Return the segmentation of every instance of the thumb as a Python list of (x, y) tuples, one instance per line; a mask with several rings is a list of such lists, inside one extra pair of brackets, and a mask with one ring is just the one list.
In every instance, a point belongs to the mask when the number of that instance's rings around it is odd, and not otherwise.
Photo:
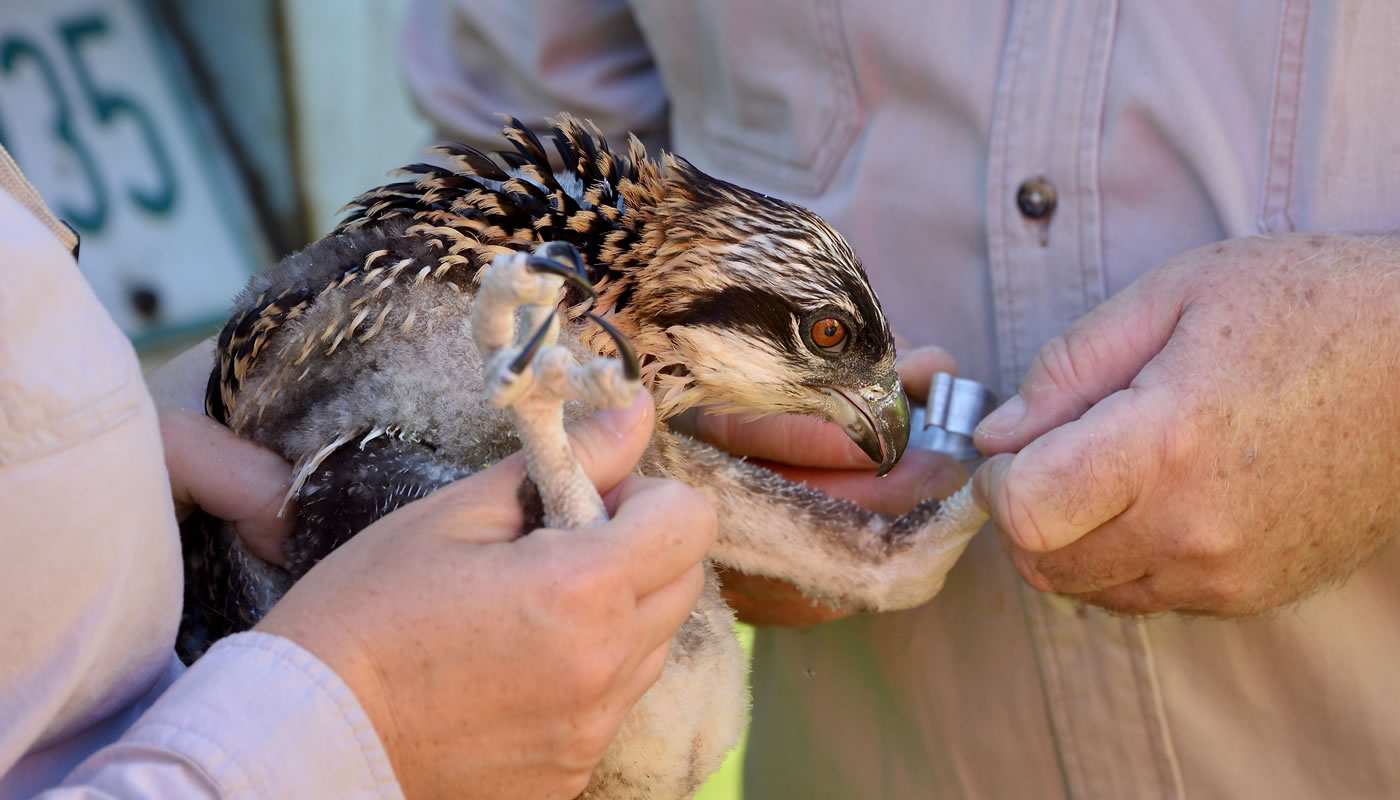
[(1014, 454), (1002, 453), (987, 460), (973, 477), (974, 495), (978, 505), (989, 512), (1000, 532), (1019, 548), (1036, 553), (1063, 548), (1127, 510), (1157, 479), (1157, 471), (1167, 458), (1176, 396), (1159, 388), (1132, 387), (1112, 394), (1078, 419), (1052, 429)]
[[(649, 393), (643, 389), (630, 407), (623, 409), (605, 409), (568, 425), (567, 430), (573, 454), (586, 474), (601, 494), (606, 494), (630, 474), (651, 440), (654, 428), (655, 406)], [(518, 452), (475, 475), (442, 488), (414, 504), (428, 509), (444, 502), (474, 509), (483, 532), (475, 541), (489, 541), (514, 538), (523, 519), (519, 505), (513, 502), (498, 502), (498, 498), (514, 498), (527, 472), (523, 453)]]
[(606, 493), (618, 485), (634, 468), (649, 444), (654, 430), (655, 406), (650, 393), (643, 389), (631, 405), (624, 409), (604, 409), (590, 417), (569, 425), (568, 432), (575, 455), (584, 471), (600, 493)]
[(1159, 273), (1150, 273), (1082, 317), (1063, 334), (1048, 342), (1038, 353), (1016, 394), (981, 422), (973, 435), (976, 446), (987, 455), (1016, 451), (1052, 429), (1076, 419), (1097, 402), (1130, 385), (1135, 376), (1164, 348), (1182, 313), (1185, 298), (1179, 287), (1168, 285)]
[(278, 455), (250, 441), (240, 438), (230, 430), (200, 413), (178, 408), (167, 408), (159, 413), (161, 433), (177, 518), (183, 520), (198, 508), (218, 518), (234, 523), (240, 538), (259, 557), (277, 564), (285, 562), (283, 543), (292, 530), (294, 515), (277, 516), (291, 483), (291, 466)]

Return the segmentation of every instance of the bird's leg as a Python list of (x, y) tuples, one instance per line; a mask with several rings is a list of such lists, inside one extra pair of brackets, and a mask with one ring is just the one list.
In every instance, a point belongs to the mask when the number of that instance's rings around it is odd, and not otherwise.
[(933, 597), (942, 586), (950, 569), (988, 517), (972, 499), (970, 486), (965, 486), (946, 501), (928, 500), (902, 516), (880, 514), (787, 479), (756, 464), (733, 457), (701, 441), (661, 429), (652, 444), (659, 454), (645, 473), (684, 480), (710, 499), (719, 519), (720, 537), (709, 555), (715, 562), (748, 574), (776, 578), (795, 585), (808, 596), (832, 606), (855, 611), (887, 611), (914, 607)]
[[(540, 492), (547, 526), (567, 528), (594, 526), (608, 519), (601, 498), (572, 453), (563, 424), (563, 403), (570, 398), (602, 407), (627, 407), (641, 388), (635, 354), (624, 338), (610, 325), (588, 314), (616, 338), (623, 360), (597, 358), (577, 366), (568, 350), (556, 344), (560, 330), (556, 306), (565, 280), (593, 293), (576, 251), (563, 243), (549, 243), (533, 254), (516, 253), (498, 256), (484, 273), (473, 310), (473, 336), (483, 358), (486, 389), (493, 405), (508, 408), (518, 431), (530, 476)], [(516, 343), (516, 308), (522, 308), (526, 340)]]

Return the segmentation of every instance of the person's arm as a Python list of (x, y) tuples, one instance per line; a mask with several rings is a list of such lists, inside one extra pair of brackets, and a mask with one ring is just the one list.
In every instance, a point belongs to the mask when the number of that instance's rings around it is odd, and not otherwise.
[(612, 518), (600, 526), (575, 530), (538, 529), (520, 537), (525, 518), (516, 498), (525, 474), (522, 454), (400, 509), (361, 532), (317, 565), (289, 591), (256, 629), (296, 640), (344, 677), (373, 721), (407, 794), (417, 797), (484, 798), (573, 798), (583, 790), (596, 764), (634, 703), (659, 676), (669, 652), (671, 636), (694, 610), (705, 580), (701, 562), (717, 534), (714, 513), (699, 493), (675, 481), (627, 477), (652, 437), (652, 402), (644, 392), (628, 411), (605, 411), (569, 427), (573, 449), (588, 476), (602, 492)]
[[(36, 214), (48, 215), (41, 202), (28, 209), (7, 192), (0, 192), (0, 372), (0, 609), (0, 777), (0, 796), (27, 794), (53, 783), (74, 761), (120, 732), (105, 723), (141, 703), (167, 671), (180, 611), (180, 550), (154, 412), (132, 348), (84, 281), (69, 251)], [(0, 173), (8, 166), (17, 182), (19, 173), (0, 150)]]
[(400, 40), (400, 71), (416, 103), (436, 125), (439, 136), (494, 151), (500, 147), (501, 114), (513, 114), (531, 127), (542, 128), (545, 119), (564, 110), (593, 121), (614, 144), (625, 143), (625, 133), (635, 133), (651, 148), (666, 144), (668, 102), (666, 92), (646, 43), (626, 0), (414, 0), (408, 7)]
[(1392, 539), (1400, 527), (1400, 289), (1400, 239), (1296, 234), (1225, 241), (1187, 253), (1151, 271), (1044, 347), (1022, 383), (1020, 393), (981, 424), (976, 443), (993, 455), (975, 474), (976, 487), (1022, 577), (1039, 590), (1069, 593), (1111, 609), (1139, 614), (1171, 610), (1229, 616), (1263, 613), (1343, 579)]
[(118, 740), (90, 756), (65, 778), (62, 785), (38, 795), (45, 800), (168, 798), (361, 797), (394, 798), (403, 796), (386, 751), (352, 690), (331, 669), (289, 639), (257, 633), (246, 633), (223, 639), (172, 684)]
[[(714, 515), (697, 493), (673, 482), (625, 478), (652, 437), (652, 404), (644, 397), (628, 411), (604, 412), (569, 429), (574, 452), (616, 517), (587, 531), (537, 531), (518, 539), (525, 521), (516, 496), (525, 472), (519, 455), (385, 517), (307, 573), (254, 633), (229, 638), (179, 678), (172, 651), (180, 611), (180, 551), (171, 498), (208, 503), (222, 481), (195, 482), (162, 453), (157, 415), (131, 347), (101, 306), (50, 227), (6, 192), (0, 192), (0, 272), (0, 519), (0, 767), (0, 797), (168, 797), (397, 796), (399, 782), (420, 796), (570, 798), (580, 792), (616, 728), (663, 668), (672, 635), (693, 609), (704, 581), (701, 560), (715, 538)], [(229, 477), (279, 487), (285, 464), (258, 450)], [(19, 175), (0, 148), (0, 179)], [(221, 466), (218, 447), (190, 464)]]
[(571, 798), (581, 791), (624, 716), (662, 671), (674, 631), (690, 615), (704, 582), (700, 562), (715, 536), (714, 516), (698, 493), (674, 482), (626, 477), (651, 436), (651, 406), (644, 396), (627, 412), (606, 412), (569, 429), (579, 462), (604, 493), (614, 519), (598, 527), (574, 531), (538, 530), (521, 539), (523, 514), (514, 499), (525, 472), (519, 455), (397, 511), (368, 528), (311, 570), (252, 632), (224, 639), (175, 682), (120, 740), (89, 758), (52, 797), (301, 797), (397, 796), (399, 783), (412, 797)]

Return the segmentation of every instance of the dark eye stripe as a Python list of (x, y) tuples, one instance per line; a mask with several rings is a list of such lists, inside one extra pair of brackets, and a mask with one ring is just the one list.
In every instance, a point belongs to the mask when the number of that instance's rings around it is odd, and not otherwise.
[(782, 295), (759, 288), (734, 286), (719, 290), (699, 292), (675, 298), (677, 308), (654, 316), (654, 323), (663, 329), (674, 325), (705, 326), (732, 330), (740, 329), (759, 336), (763, 336), (792, 349), (799, 346), (791, 323), (796, 310), (790, 301)]

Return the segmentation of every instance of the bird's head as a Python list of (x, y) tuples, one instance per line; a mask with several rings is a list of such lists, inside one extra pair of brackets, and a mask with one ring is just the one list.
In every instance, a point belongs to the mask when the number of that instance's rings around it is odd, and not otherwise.
[(616, 277), (601, 289), (600, 307), (611, 312), (642, 355), (644, 379), (654, 392), (662, 419), (693, 407), (752, 416), (789, 413), (820, 417), (838, 425), (887, 473), (904, 452), (909, 436), (909, 407), (895, 371), (895, 348), (889, 324), (857, 258), (845, 239), (818, 216), (801, 207), (712, 178), (678, 157), (664, 156), (653, 175), (643, 170), (638, 181), (620, 185), (628, 217), (634, 217), (636, 240), (609, 272)]
[[(859, 262), (847, 242), (818, 216), (803, 208), (715, 179), (673, 154), (653, 159), (636, 137), (630, 137), (626, 154), (614, 153), (595, 125), (565, 114), (555, 118), (551, 138), (563, 169), (557, 171), (538, 136), (510, 117), (503, 133), (514, 149), (496, 153), (501, 163), (466, 145), (445, 145), (438, 150), (450, 167), (421, 164), (404, 168), (417, 179), (382, 187), (357, 198), (342, 231), (407, 214), (431, 231), (456, 231), (478, 251), (458, 258), (468, 264), (483, 264), (495, 253), (535, 247), (546, 241), (566, 241), (582, 253), (597, 299), (576, 290), (570, 302), (575, 320), (588, 308), (611, 322), (629, 338), (641, 358), (642, 376), (656, 399), (662, 420), (695, 406), (756, 417), (780, 412), (814, 416), (837, 424), (886, 472), (900, 459), (909, 437), (909, 407), (894, 370), (895, 350), (889, 325)], [(608, 335), (592, 324), (579, 326), (594, 352), (610, 353), (615, 347)]]

